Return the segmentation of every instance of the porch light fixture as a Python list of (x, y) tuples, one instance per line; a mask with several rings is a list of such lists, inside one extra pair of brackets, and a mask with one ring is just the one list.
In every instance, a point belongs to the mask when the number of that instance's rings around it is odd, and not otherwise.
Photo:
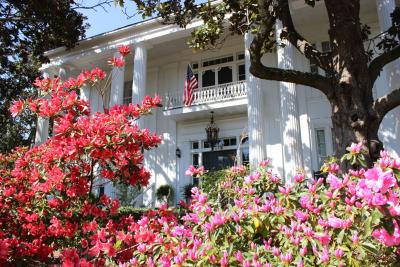
[(215, 146), (218, 142), (218, 137), (219, 129), (215, 123), (214, 122), (213, 111), (210, 111), (211, 115), (210, 122), (205, 129), (206, 131), (207, 137), (207, 141), (210, 145), (211, 146), (211, 150), (213, 151)]
[(177, 158), (181, 158), (181, 150), (178, 148), (176, 148), (176, 156)]

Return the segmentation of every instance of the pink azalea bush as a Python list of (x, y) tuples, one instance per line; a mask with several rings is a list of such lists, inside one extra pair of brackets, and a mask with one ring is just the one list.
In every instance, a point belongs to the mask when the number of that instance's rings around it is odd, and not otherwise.
[[(128, 262), (120, 262), (120, 266), (312, 266), (358, 266), (362, 264), (368, 264), (372, 266), (386, 266), (399, 260), (397, 250), (400, 244), (399, 220), (399, 192), (398, 183), (400, 168), (399, 159), (391, 159), (387, 153), (382, 152), (381, 157), (373, 168), (352, 170), (347, 173), (341, 172), (338, 164), (333, 162), (326, 179), (313, 180), (301, 173), (297, 174), (293, 184), (286, 184), (274, 174), (267, 164), (263, 162), (257, 170), (247, 175), (243, 167), (234, 167), (226, 173), (225, 178), (216, 185), (214, 190), (221, 190), (227, 202), (221, 206), (220, 197), (214, 198), (197, 188), (192, 189), (192, 203), (186, 206), (186, 212), (181, 218), (182, 222), (165, 223), (160, 232), (155, 232), (152, 240), (141, 244), (133, 253), (133, 257)], [(362, 160), (362, 149), (349, 151), (357, 156), (356, 160)], [(204, 172), (191, 166), (189, 173)], [(141, 230), (149, 230), (151, 224), (145, 224)]]

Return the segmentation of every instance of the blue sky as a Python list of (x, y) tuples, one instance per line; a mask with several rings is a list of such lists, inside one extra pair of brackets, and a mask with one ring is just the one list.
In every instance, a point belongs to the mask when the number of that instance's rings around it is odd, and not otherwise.
[[(78, 11), (82, 13), (89, 18), (85, 21), (92, 25), (87, 29), (86, 34), (86, 38), (99, 34), (113, 30), (142, 20), (142, 18), (140, 15), (136, 15), (128, 19), (126, 14), (124, 14), (124, 9), (118, 6), (116, 8), (112, 2), (111, 6), (104, 6), (104, 9), (98, 6), (95, 10), (89, 9), (81, 9)], [(135, 13), (135, 6), (132, 1), (124, 1), (126, 2), (125, 6), (127, 14), (131, 15)], [(87, 1), (83, 1), (85, 5), (96, 4), (99, 0), (89, 0)]]

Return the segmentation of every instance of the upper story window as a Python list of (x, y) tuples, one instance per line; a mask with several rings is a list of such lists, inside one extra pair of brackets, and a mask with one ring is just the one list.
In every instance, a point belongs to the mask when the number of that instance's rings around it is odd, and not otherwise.
[(216, 58), (203, 60), (199, 62), (196, 61), (191, 63), (192, 68), (195, 75), (198, 81), (199, 87), (206, 87), (213, 86), (230, 83), (232, 82), (246, 80), (245, 68), (244, 61), (244, 52), (240, 52), (235, 54), (227, 55)]

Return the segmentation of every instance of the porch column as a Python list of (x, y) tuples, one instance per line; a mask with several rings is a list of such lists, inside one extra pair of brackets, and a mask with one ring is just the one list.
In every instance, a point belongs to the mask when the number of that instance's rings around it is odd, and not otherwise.
[[(281, 114), (281, 126), (282, 138), (284, 177), (286, 182), (291, 182), (298, 168), (303, 168), (302, 147), (299, 116), (298, 111), (296, 85), (292, 83), (284, 82), (279, 83)], [(287, 69), (293, 69), (295, 66), (294, 59), (295, 61), (295, 54), (294, 47), (287, 41), (278, 40), (284, 43), (286, 47), (277, 47), (277, 58), (278, 68)], [(279, 40), (282, 29), (282, 25), (280, 21), (277, 21), (276, 28), (277, 37)]]
[[(133, 74), (132, 97), (132, 104), (140, 104), (144, 98), (146, 93), (146, 82), (147, 60), (147, 48), (144, 43), (140, 43), (135, 45), (134, 52), (134, 59)], [(143, 128), (144, 124), (144, 119), (142, 118), (137, 121), (139, 128)]]
[[(45, 118), (39, 117), (38, 116), (37, 120), (35, 138), (35, 145), (37, 145), (37, 146), (42, 144), (48, 139), (49, 135), (49, 120)], [(50, 78), (50, 76), (48, 72), (44, 72), (43, 74), (43, 78)]]
[(145, 96), (146, 88), (146, 80), (147, 58), (147, 49), (145, 45), (140, 43), (135, 46), (134, 53), (134, 58), (133, 77), (132, 96), (132, 100), (133, 104), (138, 104), (142, 101)]
[[(398, 155), (400, 155), (400, 144), (398, 141), (398, 136), (400, 136), (400, 107), (397, 107), (385, 116), (381, 124), (381, 133), (386, 136), (380, 138), (384, 143), (385, 149), (392, 150), (393, 155), (393, 156), (397, 156), (393, 152), (397, 152)], [(384, 75), (386, 76), (386, 80), (385, 87), (381, 88), (377, 88), (377, 96), (379, 97), (384, 95), (395, 89), (399, 88), (400, 82), (400, 59), (396, 59), (396, 60), (388, 64), (384, 68)], [(394, 10), (396, 6), (396, 0), (377, 0), (377, 10), (379, 22), (380, 30), (382, 32), (386, 31), (392, 24), (391, 16), (390, 15)]]
[(249, 147), (249, 156), (250, 164), (251, 168), (256, 168), (259, 162), (265, 159), (265, 147), (263, 127), (264, 123), (265, 116), (263, 107), (264, 105), (262, 88), (261, 87), (261, 81), (257, 78), (252, 75), (249, 70), (250, 66), (250, 57), (249, 48), (253, 39), (253, 35), (249, 33), (245, 33), (245, 60), (247, 83), (248, 113), (248, 125)]
[[(124, 75), (125, 67), (114, 67), (111, 74), (112, 76), (111, 86), (110, 101), (109, 106), (110, 108), (116, 105), (122, 105), (123, 103), (124, 83)], [(117, 52), (115, 54), (114, 52), (114, 57), (121, 57), (121, 53)]]

